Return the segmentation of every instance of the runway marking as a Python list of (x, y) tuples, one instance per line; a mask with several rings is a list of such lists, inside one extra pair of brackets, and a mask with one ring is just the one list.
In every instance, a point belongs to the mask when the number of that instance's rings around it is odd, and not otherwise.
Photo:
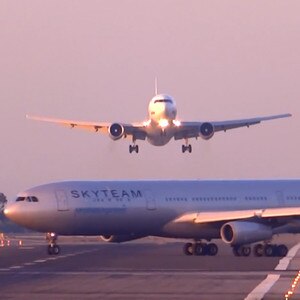
[[(20, 274), (43, 275), (50, 275), (85, 276), (87, 275), (112, 276), (168, 276), (191, 276), (214, 277), (219, 276), (227, 278), (231, 276), (234, 277), (238, 276), (249, 277), (265, 276), (267, 272), (263, 271), (255, 271), (251, 272), (243, 271), (212, 271), (214, 272), (201, 271), (187, 270), (186, 269), (173, 271), (174, 270), (143, 270), (139, 271), (135, 270), (128, 270), (124, 271), (118, 270), (110, 270), (88, 271), (54, 271), (44, 270), (35, 271), (37, 270), (27, 271), (25, 270), (17, 273)], [(279, 276), (283, 275), (290, 276), (295, 274), (291, 271), (281, 271), (273, 275)], [(2, 269), (9, 273), (10, 269)]]
[(38, 259), (40, 260), (35, 260), (34, 263), (42, 263), (47, 261), (47, 259)]
[[(277, 274), (274, 272), (269, 274), (268, 275), (255, 289), (251, 291), (245, 299), (246, 300), (262, 300), (265, 295), (272, 287), (278, 280), (280, 278), (280, 274)], [(286, 270), (290, 262), (294, 257), (297, 253), (300, 248), (300, 243), (299, 243), (290, 249), (286, 257), (282, 258), (279, 262), (279, 264), (275, 267), (274, 271), (282, 271)]]
[(9, 267), (9, 269), (20, 269), (24, 267), (22, 266), (13, 266)]
[(40, 263), (44, 263), (49, 261), (53, 261), (59, 259), (67, 258), (69, 257), (73, 257), (77, 255), (81, 255), (83, 254), (90, 253), (100, 250), (97, 248), (94, 249), (88, 250), (72, 253), (63, 255), (55, 256), (48, 257), (44, 259), (38, 259), (31, 262), (26, 262), (19, 266), (13, 266), (6, 268), (4, 268), (0, 269), (0, 272), (5, 272), (9, 271), (16, 270), (23, 268), (27, 266), (33, 266)]
[(27, 262), (29, 263), (24, 263), (24, 266), (30, 266), (36, 264), (33, 262)]

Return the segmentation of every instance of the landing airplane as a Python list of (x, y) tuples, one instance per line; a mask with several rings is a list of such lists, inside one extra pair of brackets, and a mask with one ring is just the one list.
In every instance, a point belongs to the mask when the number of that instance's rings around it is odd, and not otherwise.
[(185, 180), (183, 181), (69, 181), (52, 183), (31, 188), (18, 194), (15, 202), (8, 204), (4, 211), (6, 216), (16, 223), (36, 231), (46, 232), (49, 241), (48, 250), (49, 254), (57, 254), (61, 251), (57, 243), (57, 235), (88, 235), (101, 236), (104, 241), (120, 243), (148, 236), (191, 239), (196, 242), (189, 242), (184, 245), (184, 254), (189, 255), (207, 255), (214, 256), (219, 252), (216, 243), (209, 242), (213, 239), (222, 239), (224, 243), (231, 245), (235, 256), (249, 256), (252, 250), (251, 244), (256, 243), (253, 250), (255, 256), (285, 256), (289, 250), (285, 244), (277, 245), (269, 243), (274, 235), (284, 233), (300, 233), (300, 180), (277, 180), (195, 181)]
[(192, 153), (192, 147), (188, 140), (193, 137), (197, 139), (200, 137), (205, 140), (211, 139), (215, 132), (222, 131), (226, 132), (228, 130), (245, 126), (248, 127), (265, 121), (282, 118), (290, 117), (292, 114), (283, 114), (264, 117), (259, 117), (247, 119), (210, 122), (211, 121), (199, 122), (184, 122), (177, 119), (177, 110), (175, 101), (170, 95), (164, 94), (157, 94), (157, 86), (156, 88), (156, 94), (151, 100), (148, 107), (148, 120), (144, 122), (131, 124), (123, 123), (95, 122), (89, 122), (58, 119), (27, 115), (28, 119), (55, 123), (67, 126), (71, 128), (78, 128), (106, 134), (108, 134), (112, 140), (116, 141), (122, 138), (131, 138), (133, 143), (129, 148), (129, 152), (139, 152), (139, 147), (136, 143), (137, 140), (146, 140), (151, 144), (155, 146), (164, 146), (173, 138), (176, 140), (185, 140), (185, 144), (182, 145), (182, 153), (187, 152)]

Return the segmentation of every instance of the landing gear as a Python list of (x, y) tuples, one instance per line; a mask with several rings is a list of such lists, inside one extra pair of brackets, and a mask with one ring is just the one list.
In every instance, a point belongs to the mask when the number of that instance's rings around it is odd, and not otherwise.
[(273, 256), (279, 257), (283, 257), (287, 255), (288, 251), (288, 249), (286, 245), (282, 244), (278, 245), (274, 244), (266, 244), (264, 247), (264, 255), (268, 257), (275, 257)]
[(196, 242), (198, 243), (186, 243), (183, 248), (184, 252), (185, 255), (192, 256), (190, 255), (203, 256), (207, 255), (209, 256), (213, 256), (217, 255), (218, 251), (218, 248), (216, 244), (212, 243), (208, 243), (208, 244), (200, 242)]
[(251, 253), (251, 247), (249, 246), (242, 245), (240, 246), (234, 246), (232, 250), (233, 250), (233, 254), (236, 256), (244, 256), (246, 257), (250, 255)]
[(139, 146), (134, 144), (135, 145), (129, 145), (129, 153), (130, 153), (134, 152), (139, 153)]
[(187, 138), (185, 141), (185, 145), (182, 145), (182, 153), (185, 153), (187, 150), (190, 154), (192, 151), (192, 147), (190, 143), (189, 145)]
[[(253, 252), (254, 256), (259, 257), (265, 256), (268, 257), (283, 257), (287, 255), (288, 251), (288, 249), (286, 245), (282, 244), (278, 245), (272, 244), (266, 243), (268, 244), (264, 244), (258, 243), (260, 244), (256, 244), (253, 248)], [(251, 247), (249, 246), (244, 245), (240, 245), (238, 246), (233, 246), (232, 251), (233, 249), (233, 254), (236, 256), (249, 256), (251, 253)]]
[(46, 234), (46, 240), (47, 240), (49, 244), (47, 248), (47, 251), (49, 255), (58, 255), (60, 252), (60, 247), (56, 244), (57, 240), (57, 234), (51, 232)]

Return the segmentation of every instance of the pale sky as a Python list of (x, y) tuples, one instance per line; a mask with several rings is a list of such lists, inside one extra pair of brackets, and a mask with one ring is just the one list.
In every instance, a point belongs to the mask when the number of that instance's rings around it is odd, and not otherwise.
[[(0, 0), (0, 96), (1, 106), (0, 129), (0, 191), (12, 198), (19, 191), (29, 187), (53, 181), (75, 179), (180, 179), (300, 178), (300, 1), (252, 0), (248, 1), (200, 0), (116, 0), (112, 1), (40, 0)], [(125, 140), (114, 142), (106, 136), (78, 130), (72, 130), (56, 125), (25, 120), (26, 113), (53, 117), (95, 121), (132, 122), (145, 120), (148, 103), (154, 93), (154, 79), (157, 75), (159, 83), (159, 91), (172, 95), (177, 103), (179, 119), (191, 121), (211, 121), (260, 116), (289, 112), (293, 114), (293, 118), (268, 122), (248, 129), (244, 128), (217, 134), (209, 141), (191, 140), (194, 153), (182, 155), (181, 150), (182, 141), (172, 141), (164, 147), (155, 147), (145, 142), (139, 142), (140, 151), (138, 155), (128, 153), (129, 141)]]

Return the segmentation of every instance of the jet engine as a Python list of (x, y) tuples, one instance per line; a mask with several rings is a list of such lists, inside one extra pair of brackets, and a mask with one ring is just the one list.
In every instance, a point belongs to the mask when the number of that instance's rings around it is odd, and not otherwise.
[(239, 245), (248, 244), (264, 240), (267, 240), (272, 238), (273, 233), (271, 228), (265, 225), (257, 223), (252, 222), (232, 221), (234, 222), (229, 222), (223, 225), (220, 232), (221, 237), (224, 242), (231, 245)]
[(111, 124), (108, 130), (109, 134), (111, 138), (111, 139), (116, 140), (118, 140), (122, 138), (124, 134), (124, 128), (121, 124), (117, 123), (112, 123), (114, 124)]
[(143, 236), (131, 234), (127, 234), (129, 235), (101, 235), (100, 237), (103, 241), (113, 243), (119, 243), (133, 240), (138, 239), (143, 237)]
[(215, 131), (214, 128), (213, 124), (206, 122), (204, 123), (202, 123), (200, 127), (200, 135), (203, 139), (207, 140), (213, 137)]

